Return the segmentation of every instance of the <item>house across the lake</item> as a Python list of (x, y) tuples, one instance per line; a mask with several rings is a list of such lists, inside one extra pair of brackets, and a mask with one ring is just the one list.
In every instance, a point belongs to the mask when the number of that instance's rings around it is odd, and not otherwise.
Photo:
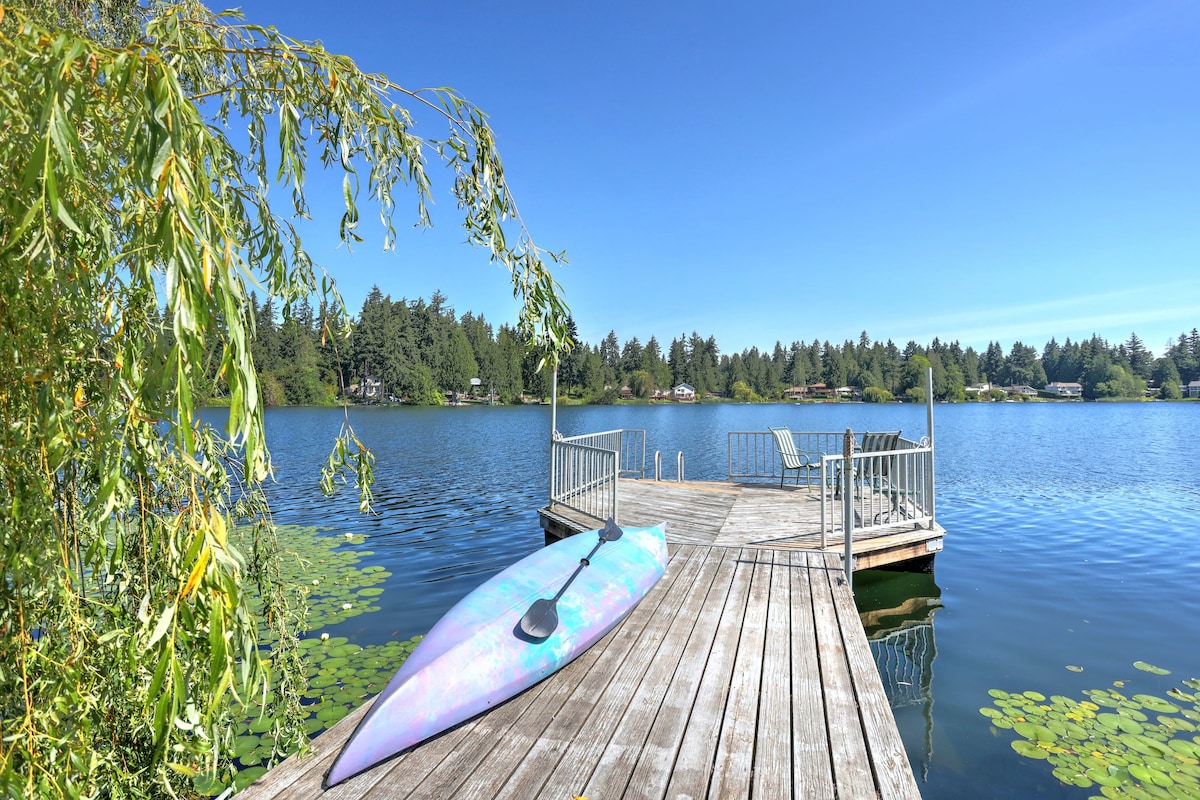
[(379, 378), (372, 376), (364, 376), (360, 383), (350, 385), (347, 389), (347, 393), (352, 396), (365, 400), (383, 400), (383, 382)]
[(1200, 398), (1200, 380), (1193, 380), (1186, 386), (1186, 396), (1190, 398)]
[(1037, 397), (1038, 391), (1029, 385), (1014, 385), (1012, 386), (1003, 387), (1004, 391), (1011, 396), (1016, 396)]
[(1043, 390), (1044, 394), (1055, 397), (1082, 397), (1082, 388), (1081, 384), (1073, 382), (1052, 382), (1047, 384)]
[(681, 383), (671, 390), (671, 395), (672, 399), (682, 402), (691, 402), (695, 400), (695, 388), (685, 383)]

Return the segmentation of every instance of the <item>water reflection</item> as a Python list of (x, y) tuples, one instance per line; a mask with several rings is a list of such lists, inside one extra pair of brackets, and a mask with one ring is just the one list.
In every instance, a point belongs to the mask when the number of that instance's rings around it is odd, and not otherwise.
[(922, 779), (927, 780), (933, 756), (933, 668), (937, 653), (934, 631), (934, 613), (942, 607), (941, 592), (932, 573), (870, 570), (855, 575), (855, 599), (872, 654), (911, 761), (919, 763)]

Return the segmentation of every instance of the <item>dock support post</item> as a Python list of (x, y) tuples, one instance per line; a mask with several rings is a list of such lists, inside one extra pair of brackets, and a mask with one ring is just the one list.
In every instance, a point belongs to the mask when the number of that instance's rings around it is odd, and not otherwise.
[(843, 506), (844, 556), (844, 567), (848, 587), (853, 591), (853, 513), (852, 480), (854, 445), (854, 436), (851, 429), (847, 427), (843, 442), (843, 462), (840, 476)]

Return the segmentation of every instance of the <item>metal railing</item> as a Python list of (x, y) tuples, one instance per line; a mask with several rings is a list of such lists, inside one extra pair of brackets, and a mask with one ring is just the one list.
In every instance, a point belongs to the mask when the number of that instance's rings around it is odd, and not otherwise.
[[(779, 480), (781, 473), (781, 464), (773, 436), (770, 432), (729, 432), (728, 437), (728, 476), (730, 481), (744, 482), (762, 480)], [(828, 432), (793, 432), (798, 451), (809, 454), (810, 458), (817, 460), (825, 454), (841, 452), (843, 434)]]
[(558, 441), (613, 451), (619, 454), (618, 470), (621, 476), (636, 476), (643, 479), (645, 475), (646, 445), (646, 430), (630, 429), (617, 429), (603, 432), (583, 434), (564, 438)]
[(550, 506), (560, 505), (602, 522), (609, 518), (617, 519), (619, 476), (645, 477), (645, 431), (622, 429), (562, 438), (553, 440), (551, 448), (551, 481)]
[[(934, 489), (932, 463), (933, 450), (927, 441), (917, 442), (900, 438), (892, 451), (853, 452), (849, 471), (844, 471), (845, 459), (843, 455), (823, 456), (819, 483), (826, 488), (821, 497), (822, 545), (826, 545), (826, 535), (847, 534), (847, 518), (851, 527), (850, 535), (867, 534), (899, 526), (932, 528), (934, 524), (933, 505)], [(861, 435), (855, 441), (861, 445)]]
[[(856, 452), (851, 455), (851, 466), (848, 474), (850, 491), (842, 492), (845, 432), (792, 432), (798, 449), (821, 467), (789, 479), (821, 489), (821, 523), (822, 547), (827, 546), (829, 537), (846, 534), (846, 507), (849, 506), (852, 536), (899, 526), (933, 526), (933, 447), (925, 440), (920, 442), (899, 438), (893, 450), (878, 452)], [(780, 481), (782, 466), (772, 433), (768, 432), (730, 432), (728, 436), (728, 473), (730, 482)], [(862, 447), (863, 434), (854, 434), (854, 447)]]

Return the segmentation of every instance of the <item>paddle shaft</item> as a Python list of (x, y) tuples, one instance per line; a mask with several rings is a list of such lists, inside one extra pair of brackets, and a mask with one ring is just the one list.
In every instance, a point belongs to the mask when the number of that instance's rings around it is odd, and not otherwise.
[(581, 559), (579, 564), (567, 580), (553, 598), (553, 602), (557, 602), (562, 596), (574, 580), (584, 568), (590, 565), (590, 560), (607, 540), (602, 534), (598, 542), (588, 555)]
[(581, 571), (590, 564), (590, 560), (605, 542), (618, 540), (623, 532), (610, 517), (594, 548), (584, 557), (553, 598), (549, 599), (540, 599), (534, 602), (520, 621), (519, 627), (525, 634), (538, 639), (543, 639), (551, 634), (558, 625), (556, 604)]

